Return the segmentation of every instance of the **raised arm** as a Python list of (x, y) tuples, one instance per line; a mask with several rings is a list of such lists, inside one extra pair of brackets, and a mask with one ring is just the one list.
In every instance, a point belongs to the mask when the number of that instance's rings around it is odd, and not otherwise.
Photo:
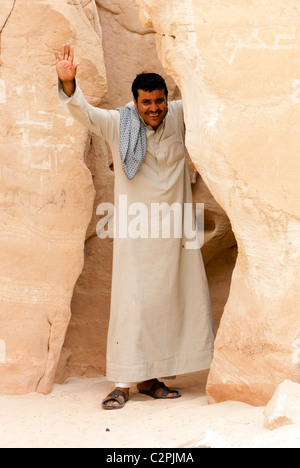
[(74, 48), (68, 44), (63, 44), (61, 51), (61, 55), (56, 49), (55, 53), (56, 63), (56, 68), (58, 76), (62, 82), (63, 90), (66, 95), (70, 97), (74, 94), (75, 90), (75, 79), (79, 62), (74, 63)]
[(103, 137), (110, 145), (115, 143), (118, 144), (120, 127), (120, 113), (116, 110), (107, 110), (92, 106), (86, 100), (80, 88), (77, 83), (76, 78), (77, 70), (79, 63), (74, 62), (74, 48), (68, 44), (62, 45), (61, 53), (55, 50), (56, 64), (56, 68), (59, 79), (58, 86), (59, 100), (68, 106), (69, 111), (73, 117), (92, 132)]

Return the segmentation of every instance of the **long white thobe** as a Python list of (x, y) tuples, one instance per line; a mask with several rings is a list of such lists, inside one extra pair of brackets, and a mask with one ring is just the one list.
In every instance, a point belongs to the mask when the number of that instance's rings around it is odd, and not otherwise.
[[(119, 148), (120, 142), (120, 111), (95, 108), (87, 103), (78, 85), (73, 96), (68, 99), (59, 85), (59, 94), (61, 101), (67, 104), (71, 114), (92, 132), (103, 137), (109, 144), (112, 151), (115, 175), (115, 230), (110, 319), (107, 348), (107, 378), (115, 382), (135, 382), (167, 376), (172, 376), (208, 369), (212, 359), (214, 343), (214, 333), (208, 284), (200, 249), (188, 248), (185, 231), (179, 236), (172, 233), (175, 222), (171, 221), (170, 238), (165, 238), (166, 232), (153, 221), (153, 208), (164, 202), (168, 206), (180, 206), (183, 213), (185, 203), (192, 204), (191, 184), (185, 157), (185, 130), (182, 101), (169, 102), (167, 115), (157, 132), (147, 125), (147, 152), (145, 160), (136, 176), (130, 181), (123, 171)], [(128, 235), (124, 229), (128, 221)]]

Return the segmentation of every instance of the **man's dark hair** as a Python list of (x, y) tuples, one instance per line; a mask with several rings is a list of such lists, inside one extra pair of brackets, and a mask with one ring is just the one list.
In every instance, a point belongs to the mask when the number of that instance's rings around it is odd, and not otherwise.
[(138, 89), (142, 90), (146, 92), (151, 92), (155, 90), (160, 90), (164, 89), (165, 91), (166, 98), (168, 98), (168, 89), (165, 81), (162, 76), (155, 73), (142, 73), (137, 76), (132, 85), (132, 92), (134, 97), (137, 102), (138, 98)]

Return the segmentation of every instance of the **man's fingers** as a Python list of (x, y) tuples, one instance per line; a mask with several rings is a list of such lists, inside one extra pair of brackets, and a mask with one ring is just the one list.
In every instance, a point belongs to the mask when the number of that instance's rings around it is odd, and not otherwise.
[[(63, 44), (61, 50), (61, 54), (56, 50), (54, 51), (57, 63), (60, 61), (68, 61), (72, 64), (73, 64), (74, 58), (74, 47), (70, 46), (70, 44), (66, 43), (68, 44)], [(76, 67), (76, 69), (79, 64), (78, 62), (75, 67)]]
[(73, 65), (74, 57), (74, 47), (71, 46), (69, 52), (69, 60)]
[(65, 47), (65, 60), (71, 61), (71, 48), (69, 43), (67, 43)]
[(69, 58), (70, 51), (70, 47), (68, 43), (66, 44), (64, 44), (62, 48), (62, 52), (63, 60), (68, 60)]
[(64, 60), (68, 60), (69, 52), (68, 48), (68, 44), (67, 44), (65, 45), (64, 46)]

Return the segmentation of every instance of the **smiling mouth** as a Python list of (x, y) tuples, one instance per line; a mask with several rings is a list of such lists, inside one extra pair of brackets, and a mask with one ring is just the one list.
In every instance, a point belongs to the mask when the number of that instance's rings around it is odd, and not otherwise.
[(159, 112), (154, 114), (149, 114), (147, 115), (151, 118), (155, 118), (159, 117), (161, 113)]

